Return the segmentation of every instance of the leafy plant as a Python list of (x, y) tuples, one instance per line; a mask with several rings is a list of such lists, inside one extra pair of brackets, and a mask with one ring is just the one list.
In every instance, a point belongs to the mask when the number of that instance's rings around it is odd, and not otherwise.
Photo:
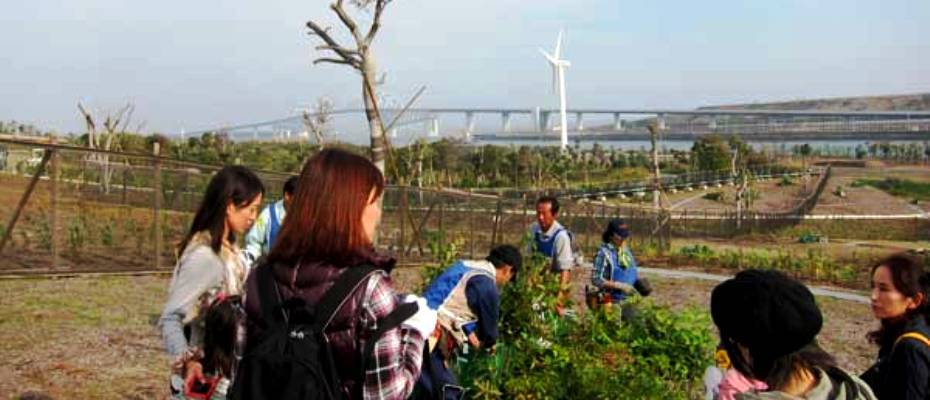
[(71, 219), (67, 227), (69, 247), (73, 250), (79, 250), (85, 245), (88, 236), (88, 232), (85, 218), (81, 216)]
[(101, 242), (104, 246), (111, 247), (115, 244), (114, 235), (115, 235), (114, 228), (111, 221), (107, 220), (101, 228), (100, 234)]
[(777, 185), (781, 187), (791, 186), (795, 184), (794, 183), (790, 176), (786, 175), (783, 175)]
[(39, 248), (46, 250), (51, 250), (52, 246), (52, 235), (51, 228), (46, 218), (42, 218), (37, 219), (36, 230), (35, 230)]
[(628, 399), (657, 398), (683, 399), (693, 396), (704, 368), (712, 363), (713, 340), (706, 312), (691, 310), (675, 313), (646, 301), (629, 300), (629, 306), (636, 310), (634, 317), (620, 322), (618, 313), (611, 309), (587, 312), (575, 318), (560, 318), (552, 312), (558, 289), (557, 277), (546, 270), (544, 258), (534, 255), (525, 262), (526, 270), (519, 275), (517, 281), (505, 287), (502, 297), (501, 337), (494, 353), (474, 352), (460, 358), (454, 367), (461, 382), (468, 388), (469, 398), (482, 399), (521, 398), (535, 399), (614, 398)]

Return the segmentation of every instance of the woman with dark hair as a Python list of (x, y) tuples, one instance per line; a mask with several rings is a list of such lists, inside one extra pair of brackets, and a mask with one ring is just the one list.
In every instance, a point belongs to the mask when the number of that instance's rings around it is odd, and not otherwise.
[[(436, 327), (436, 314), (424, 307), (400, 326), (384, 331), (371, 348), (368, 338), (376, 336), (377, 324), (400, 305), (388, 274), (395, 264), (395, 259), (378, 254), (373, 247), (373, 238), (381, 216), (380, 199), (385, 187), (384, 177), (372, 163), (363, 157), (336, 149), (328, 149), (320, 152), (306, 163), (300, 175), (296, 193), (276, 242), (266, 262), (251, 273), (246, 285), (247, 342), (246, 353), (260, 342), (267, 325), (262, 312), (260, 278), (269, 267), (281, 303), (293, 303), (294, 298), (310, 305), (317, 305), (342, 274), (352, 268), (368, 265), (375, 267), (337, 308), (323, 332), (332, 355), (344, 399), (404, 399), (410, 394), (420, 372), (425, 339)], [(362, 365), (366, 347), (372, 349), (370, 363)]]
[(834, 358), (819, 347), (815, 338), (822, 326), (822, 315), (811, 292), (802, 284), (777, 271), (767, 270), (746, 270), (715, 287), (711, 296), (711, 312), (714, 323), (718, 328), (722, 346), (726, 351), (734, 368), (747, 378), (764, 382), (768, 388), (763, 391), (754, 389), (734, 395), (736, 399), (815, 399), (822, 400), (845, 399), (874, 399), (872, 392), (864, 382), (837, 367)]
[(927, 322), (928, 306), (928, 288), (930, 282), (920, 259), (906, 254), (895, 254), (881, 261), (872, 268), (871, 299), (872, 312), (881, 324), (879, 329), (869, 334), (868, 338), (880, 347), (877, 362), (861, 376), (872, 388), (879, 399), (891, 399), (914, 400), (930, 399), (930, 332)]
[(171, 383), (172, 394), (177, 396), (194, 382), (203, 378), (202, 347), (205, 331), (205, 310), (219, 296), (241, 295), (247, 271), (236, 243), (236, 237), (246, 232), (254, 222), (261, 204), (264, 188), (260, 179), (247, 168), (240, 166), (227, 166), (216, 173), (209, 183), (204, 196), (192, 222), (190, 229), (179, 246), (180, 257), (173, 274), (169, 289), (169, 297), (160, 318), (160, 324), (167, 352), (174, 359)]
[(594, 259), (594, 269), (591, 282), (597, 290), (588, 294), (588, 306), (597, 307), (601, 305), (612, 305), (619, 310), (625, 299), (637, 292), (635, 286), (639, 280), (637, 265), (635, 258), (628, 244), (630, 232), (624, 221), (620, 219), (614, 219), (609, 221), (602, 235), (602, 243), (598, 250)]

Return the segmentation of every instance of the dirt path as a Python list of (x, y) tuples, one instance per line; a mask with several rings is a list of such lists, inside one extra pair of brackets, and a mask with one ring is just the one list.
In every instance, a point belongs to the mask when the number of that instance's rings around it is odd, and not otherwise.
[[(134, 399), (165, 398), (165, 380), (168, 364), (155, 323), (167, 293), (168, 277), (162, 276), (47, 279), (23, 279), (0, 281), (0, 291), (8, 295), (0, 297), (0, 360), (0, 397), (7, 398), (30, 390), (45, 393), (55, 398)], [(877, 351), (864, 340), (864, 334), (875, 326), (867, 305), (859, 302), (817, 297), (825, 315), (825, 325), (820, 337), (824, 347), (838, 358), (842, 366), (858, 374), (868, 366)], [(677, 274), (685, 278), (655, 275), (650, 276), (655, 287), (654, 302), (676, 309), (691, 307), (707, 310), (710, 293), (717, 281), (695, 278), (687, 274)], [(411, 290), (418, 281), (418, 269), (405, 268), (394, 271), (395, 284), (401, 292)], [(576, 287), (583, 288), (584, 276), (577, 274)]]
[[(835, 356), (842, 367), (857, 374), (862, 372), (870, 366), (877, 353), (877, 348), (869, 344), (865, 338), (866, 333), (877, 328), (877, 324), (873, 318), (868, 304), (855, 301), (842, 300), (818, 295), (817, 299), (824, 316), (824, 325), (818, 338), (822, 346), (831, 354)], [(653, 299), (656, 303), (669, 306), (674, 309), (683, 309), (689, 307), (697, 307), (709, 310), (709, 294), (717, 282), (709, 280), (696, 280), (654, 276), (650, 278), (655, 288)]]

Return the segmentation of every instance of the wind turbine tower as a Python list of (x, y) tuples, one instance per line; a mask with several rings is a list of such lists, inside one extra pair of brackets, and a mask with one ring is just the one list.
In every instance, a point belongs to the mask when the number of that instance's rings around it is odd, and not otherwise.
[(568, 145), (567, 122), (566, 104), (565, 83), (565, 68), (570, 67), (570, 62), (566, 60), (561, 60), (561, 50), (563, 31), (560, 30), (558, 36), (554, 52), (555, 53), (551, 55), (541, 48), (539, 50), (546, 58), (552, 67), (553, 75), (553, 88), (557, 93), (559, 97), (560, 107), (560, 116), (561, 146), (562, 150), (566, 149)]

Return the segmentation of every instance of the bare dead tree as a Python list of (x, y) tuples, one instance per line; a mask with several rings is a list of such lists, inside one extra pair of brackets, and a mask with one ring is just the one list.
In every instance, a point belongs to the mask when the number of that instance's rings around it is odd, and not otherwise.
[(325, 147), (324, 138), (330, 122), (332, 118), (332, 112), (334, 105), (332, 101), (324, 97), (320, 97), (317, 101), (313, 108), (314, 113), (312, 114), (305, 110), (302, 117), (303, 123), (308, 134), (313, 134), (320, 148)]
[(731, 161), (731, 173), (736, 185), (735, 199), (736, 209), (736, 225), (737, 229), (741, 228), (743, 216), (744, 213), (749, 211), (751, 204), (751, 173), (748, 168), (740, 157), (741, 155), (738, 149), (734, 149)]
[[(107, 113), (103, 123), (104, 132), (97, 132), (98, 126), (93, 115), (79, 101), (78, 108), (85, 122), (88, 134), (88, 148), (109, 151), (118, 151), (122, 149), (117, 135), (125, 132), (132, 118), (135, 106), (129, 102), (115, 113)], [(109, 193), (111, 180), (114, 172), (109, 159), (109, 154), (103, 153), (91, 153), (85, 160), (99, 165), (101, 169), (100, 180), (102, 189), (105, 193)]]
[(660, 127), (657, 121), (646, 126), (650, 133), (652, 166), (653, 184), (653, 204), (656, 215), (654, 225), (653, 236), (658, 235), (659, 239), (659, 250), (662, 251), (666, 250), (668, 245), (662, 231), (671, 222), (671, 213), (667, 206), (668, 201), (662, 188), (660, 167), (659, 162), (659, 143)]
[(337, 41), (331, 33), (329, 28), (312, 21), (306, 22), (311, 35), (317, 36), (322, 43), (315, 48), (325, 54), (315, 60), (313, 64), (328, 63), (348, 66), (360, 73), (362, 80), (362, 92), (370, 133), (370, 156), (373, 163), (383, 172), (385, 168), (385, 158), (388, 146), (385, 135), (385, 130), (378, 103), (375, 88), (378, 82), (376, 77), (377, 71), (375, 60), (370, 48), (381, 27), (381, 22), (384, 11), (390, 0), (350, 0), (351, 4), (359, 10), (373, 10), (372, 19), (366, 30), (359, 27), (357, 23), (346, 11), (343, 0), (335, 0), (329, 7), (337, 16), (342, 25), (349, 34), (354, 45), (346, 45)]

